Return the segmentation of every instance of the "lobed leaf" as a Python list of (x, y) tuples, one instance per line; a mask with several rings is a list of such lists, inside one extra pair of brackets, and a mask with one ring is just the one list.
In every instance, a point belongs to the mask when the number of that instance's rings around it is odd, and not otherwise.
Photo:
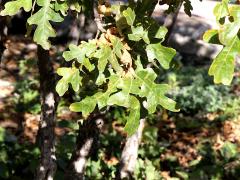
[(27, 12), (29, 12), (31, 10), (32, 6), (32, 0), (14, 0), (16, 1), (7, 2), (4, 7), (5, 7), (0, 13), (1, 16), (12, 16), (18, 13), (21, 8), (22, 8)]
[(43, 48), (47, 50), (48, 49), (51, 47), (50, 41), (48, 40), (50, 37), (54, 37), (56, 36), (56, 32), (55, 31), (50, 23), (50, 21), (55, 22), (59, 22), (63, 21), (63, 19), (59, 13), (55, 12), (53, 8), (54, 8), (53, 4), (51, 4), (51, 1), (47, 0), (37, 0), (37, 4), (42, 7), (41, 8), (41, 9), (31, 16), (27, 21), (29, 25), (37, 25), (37, 27), (34, 33), (34, 35), (33, 40), (38, 44), (42, 46)]
[(228, 4), (229, 0), (222, 0), (222, 2), (216, 5), (216, 7), (214, 9), (214, 14), (216, 17), (217, 21), (218, 21), (222, 18), (228, 15), (229, 11), (228, 10)]
[(233, 78), (234, 70), (234, 65), (235, 57), (239, 54), (240, 44), (240, 40), (237, 35), (230, 45), (223, 48), (222, 50), (214, 60), (209, 70), (209, 75), (215, 76), (214, 77), (214, 82), (217, 83), (221, 83), (225, 85), (230, 85), (231, 82)]
[(221, 51), (213, 61), (212, 65), (210, 67), (209, 71), (209, 75), (214, 76), (214, 83), (221, 83), (225, 85), (229, 85), (233, 79), (234, 71), (234, 64), (236, 56), (239, 54), (240, 42), (239, 36), (240, 22), (240, 7), (236, 5), (228, 6), (229, 0), (222, 0), (222, 2), (215, 7), (214, 12), (216, 17), (219, 22), (219, 30), (213, 30), (207, 31), (204, 35), (204, 40), (208, 41), (211, 43), (215, 43), (222, 44), (223, 48)]
[(79, 70), (77, 68), (73, 67), (71, 68), (58, 68), (57, 73), (59, 75), (63, 77), (58, 81), (58, 82), (56, 86), (56, 90), (59, 95), (59, 96), (63, 96), (68, 89), (69, 87), (69, 83), (71, 84), (74, 91), (76, 92), (78, 91), (81, 84), (81, 80), (82, 78), (80, 77)]
[(71, 111), (76, 112), (82, 112), (83, 116), (86, 117), (93, 111), (94, 111), (95, 107), (96, 107), (96, 103), (95, 99), (94, 99), (91, 97), (87, 97), (80, 102), (72, 103), (69, 108), (70, 108)]
[(140, 41), (142, 38), (145, 42), (145, 43), (149, 44), (150, 42), (149, 38), (148, 37), (148, 31), (144, 30), (145, 29), (141, 26), (133, 27), (132, 25), (131, 30), (132, 28), (132, 34), (128, 34), (128, 36), (129, 40), (136, 41)]
[(123, 11), (123, 16), (125, 17), (128, 24), (128, 25), (132, 26), (135, 20), (136, 16), (135, 12), (129, 7), (127, 9)]
[(176, 49), (175, 51), (174, 49), (162, 46), (160, 43), (156, 43), (158, 44), (150, 44), (146, 47), (147, 57), (148, 55), (148, 60), (151, 62), (156, 59), (160, 63), (163, 68), (168, 69), (169, 69), (171, 60), (172, 60), (176, 53)]

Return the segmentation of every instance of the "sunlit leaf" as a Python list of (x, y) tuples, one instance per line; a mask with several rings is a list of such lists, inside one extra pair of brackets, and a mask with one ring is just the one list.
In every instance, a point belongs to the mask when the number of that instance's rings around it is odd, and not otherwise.
[(176, 51), (174, 49), (162, 46), (159, 42), (158, 44), (149, 44), (146, 48), (146, 50), (149, 61), (152, 61), (156, 59), (160, 63), (163, 68), (168, 69), (169, 69), (171, 60), (172, 60), (176, 53)]
[(136, 16), (134, 11), (129, 7), (127, 9), (123, 11), (123, 14), (127, 21), (128, 25), (132, 26), (135, 20), (135, 18)]
[(214, 60), (209, 70), (209, 75), (215, 76), (214, 77), (214, 82), (217, 83), (222, 83), (225, 85), (229, 85), (231, 82), (233, 78), (234, 68), (234, 62), (237, 54), (239, 54), (240, 42), (239, 38), (236, 36), (234, 40), (232, 42), (230, 46), (227, 46), (222, 49), (222, 50)]
[(61, 96), (63, 96), (68, 89), (69, 86), (69, 82), (72, 86), (73, 90), (77, 92), (78, 91), (81, 84), (81, 80), (82, 78), (80, 77), (79, 70), (76, 68), (58, 68), (57, 73), (58, 75), (62, 76), (61, 80), (57, 82), (56, 89), (57, 93)]
[(26, 12), (29, 12), (31, 10), (32, 6), (32, 0), (17, 0), (15, 1), (11, 1), (6, 3), (4, 7), (5, 7), (0, 13), (1, 16), (5, 16), (7, 15), (11, 16), (17, 14), (22, 7)]

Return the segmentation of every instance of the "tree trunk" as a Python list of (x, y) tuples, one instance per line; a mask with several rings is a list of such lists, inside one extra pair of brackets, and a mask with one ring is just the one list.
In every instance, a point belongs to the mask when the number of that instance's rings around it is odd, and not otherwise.
[(169, 45), (169, 43), (170, 37), (173, 31), (173, 29), (174, 27), (179, 13), (182, 5), (182, 2), (181, 2), (176, 9), (176, 11), (172, 12), (166, 16), (165, 20), (164, 21), (164, 25), (168, 30), (168, 31), (165, 37), (165, 41), (162, 43), (165, 45)]
[(80, 180), (84, 179), (84, 173), (86, 164), (88, 159), (93, 152), (97, 149), (96, 144), (97, 146), (98, 142), (99, 135), (104, 123), (102, 118), (95, 118), (94, 117), (87, 120), (86, 120), (80, 125), (79, 123), (79, 130), (76, 145), (77, 143), (77, 148), (73, 151), (71, 159), (69, 164), (66, 170), (64, 179), (69, 180)]
[(126, 143), (122, 152), (119, 169), (117, 172), (116, 177), (116, 179), (133, 179), (133, 175), (136, 163), (137, 162), (138, 152), (139, 145), (142, 137), (143, 128), (144, 128), (145, 119), (141, 119), (140, 122), (137, 132), (133, 135), (127, 138)]
[[(0, 17), (0, 64), (2, 59), (2, 58), (4, 50), (5, 50), (5, 45), (4, 45), (6, 37), (6, 33), (8, 33), (4, 31), (8, 29), (5, 28), (7, 28), (6, 23), (6, 17)], [(1, 0), (0, 1), (1, 3)]]
[(41, 153), (40, 164), (37, 170), (37, 173), (35, 179), (38, 180), (52, 180), (54, 176), (56, 169), (55, 145), (55, 135), (54, 131), (55, 125), (55, 114), (58, 102), (58, 97), (55, 91), (55, 78), (52, 63), (49, 56), (49, 52), (43, 49), (42, 47), (38, 46), (38, 65), (40, 77), (40, 83), (41, 105), (41, 116), (38, 134), (38, 140), (40, 148)]

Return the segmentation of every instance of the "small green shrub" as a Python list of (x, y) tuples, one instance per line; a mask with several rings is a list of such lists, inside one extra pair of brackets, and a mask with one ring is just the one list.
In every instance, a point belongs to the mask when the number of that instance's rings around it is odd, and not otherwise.
[(211, 80), (206, 74), (207, 69), (203, 68), (196, 69), (192, 67), (183, 68), (179, 74), (179, 72), (175, 74), (172, 73), (168, 75), (168, 81), (171, 83), (174, 90), (170, 93), (176, 100), (183, 113), (188, 114), (195, 114), (199, 112), (203, 112), (207, 113), (210, 112), (223, 111), (227, 103), (232, 97), (231, 88), (226, 86), (214, 85)]

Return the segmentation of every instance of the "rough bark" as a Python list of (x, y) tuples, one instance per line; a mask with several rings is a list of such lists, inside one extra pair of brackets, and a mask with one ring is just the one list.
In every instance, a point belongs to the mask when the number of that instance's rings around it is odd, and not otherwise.
[(88, 159), (95, 150), (96, 152), (96, 146), (98, 142), (99, 135), (104, 123), (102, 118), (96, 117), (98, 118), (94, 117), (87, 120), (85, 120), (82, 125), (81, 123), (79, 126), (79, 130), (76, 145), (77, 143), (77, 146), (73, 152), (72, 155), (70, 162), (66, 170), (64, 179), (69, 180), (80, 180), (84, 179), (84, 173), (86, 164)]
[(138, 152), (139, 145), (142, 137), (143, 128), (144, 128), (145, 119), (141, 119), (140, 122), (137, 132), (133, 135), (127, 138), (126, 143), (122, 152), (119, 169), (118, 170), (116, 176), (116, 178), (117, 180), (122, 179), (133, 179), (133, 175), (136, 163), (137, 162)]
[(55, 91), (55, 79), (52, 62), (49, 57), (49, 52), (43, 49), (42, 47), (38, 46), (38, 65), (40, 77), (40, 83), (41, 105), (41, 113), (39, 129), (38, 134), (38, 140), (41, 153), (40, 163), (37, 169), (37, 173), (35, 179), (38, 180), (52, 180), (54, 176), (56, 169), (55, 144), (55, 135), (54, 131), (55, 125), (55, 114), (58, 100), (58, 97)]

